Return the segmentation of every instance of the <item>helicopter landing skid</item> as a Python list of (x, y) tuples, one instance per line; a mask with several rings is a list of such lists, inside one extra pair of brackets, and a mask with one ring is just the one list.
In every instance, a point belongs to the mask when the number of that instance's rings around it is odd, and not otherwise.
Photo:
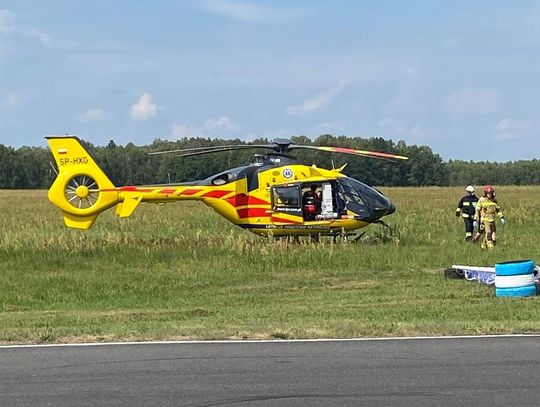
[(376, 221), (371, 224), (380, 224), (385, 227), (391, 230), (392, 228), (386, 223), (381, 219), (380, 219)]
[(380, 231), (373, 236), (367, 236), (363, 239), (362, 239), (366, 233), (365, 231), (357, 235), (351, 242), (358, 243), (371, 243), (392, 242), (396, 243), (399, 242), (399, 230), (395, 226), (393, 227), (384, 222), (384, 221), (380, 219), (370, 224), (379, 224), (386, 228)]

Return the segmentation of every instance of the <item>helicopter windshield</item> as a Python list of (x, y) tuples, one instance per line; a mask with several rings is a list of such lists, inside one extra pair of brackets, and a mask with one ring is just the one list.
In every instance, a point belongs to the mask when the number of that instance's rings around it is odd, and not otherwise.
[(341, 178), (338, 180), (339, 188), (339, 193), (344, 201), (347, 209), (353, 212), (363, 220), (374, 221), (385, 215), (393, 213), (395, 209), (394, 205), (381, 193), (375, 189), (369, 186), (351, 178)]

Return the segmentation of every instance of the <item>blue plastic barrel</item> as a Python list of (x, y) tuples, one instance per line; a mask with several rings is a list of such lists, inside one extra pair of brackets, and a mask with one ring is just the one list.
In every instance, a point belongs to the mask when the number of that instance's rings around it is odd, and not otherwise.
[[(516, 260), (497, 263), (496, 262), (495, 269), (496, 278), (495, 276), (496, 296), (499, 297), (522, 297), (535, 296), (537, 293), (536, 285), (531, 283), (534, 279), (535, 264), (533, 260)], [(510, 280), (523, 281), (526, 285), (521, 286), (512, 283)], [(517, 276), (514, 278), (511, 276)]]

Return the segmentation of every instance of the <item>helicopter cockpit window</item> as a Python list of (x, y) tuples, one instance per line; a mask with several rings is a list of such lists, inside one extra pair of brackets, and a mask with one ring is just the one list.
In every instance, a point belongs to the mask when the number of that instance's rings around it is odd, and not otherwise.
[(392, 210), (392, 206), (386, 197), (376, 190), (356, 180), (349, 178), (341, 178), (339, 181), (340, 191), (342, 194), (347, 208), (362, 218), (369, 219), (376, 219), (380, 218), (381, 214), (386, 214), (390, 210)]
[(286, 207), (289, 208), (301, 208), (300, 191), (299, 186), (292, 186), (282, 187), (278, 186), (273, 188), (273, 204), (274, 208), (278, 209)]
[(230, 180), (231, 176), (232, 175), (228, 173), (224, 173), (217, 176), (213, 179), (212, 180), (212, 184), (215, 185), (222, 185), (226, 183)]
[(381, 193), (375, 189), (364, 184), (358, 181), (353, 179), (347, 178), (341, 183), (344, 185), (350, 185), (351, 189), (355, 190), (358, 195), (362, 197), (362, 199), (366, 205), (373, 209), (387, 208), (390, 204), (389, 200)]
[(365, 204), (361, 196), (359, 191), (352, 186), (351, 184), (344, 180), (340, 183), (341, 187), (341, 191), (346, 202), (351, 202), (362, 205), (366, 205)]

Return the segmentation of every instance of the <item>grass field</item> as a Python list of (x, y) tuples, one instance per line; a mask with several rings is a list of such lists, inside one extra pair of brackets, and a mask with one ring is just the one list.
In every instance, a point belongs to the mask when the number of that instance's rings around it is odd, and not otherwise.
[(358, 243), (291, 244), (267, 241), (230, 224), (200, 203), (178, 203), (162, 206), (143, 204), (131, 219), (117, 219), (111, 209), (100, 216), (92, 230), (84, 232), (65, 228), (58, 210), (48, 202), (45, 191), (0, 191), (0, 342), (16, 343), (167, 339), (290, 338), (339, 338), (369, 336), (482, 334), (540, 332), (540, 297), (503, 299), (495, 297), (494, 288), (463, 280), (444, 280), (443, 270), (455, 263), (492, 266), (497, 261), (530, 258), (540, 261), (538, 234), (540, 227), (540, 187), (500, 187), (497, 194), (507, 220), (507, 226), (499, 228), (499, 244), (493, 252), (482, 251), (478, 245), (465, 244), (462, 221), (454, 216), (455, 207), (462, 193), (462, 188), (388, 188), (382, 189), (397, 206), (397, 213), (384, 219), (398, 231), (390, 236), (382, 226), (372, 225), (365, 229), (366, 235)]

